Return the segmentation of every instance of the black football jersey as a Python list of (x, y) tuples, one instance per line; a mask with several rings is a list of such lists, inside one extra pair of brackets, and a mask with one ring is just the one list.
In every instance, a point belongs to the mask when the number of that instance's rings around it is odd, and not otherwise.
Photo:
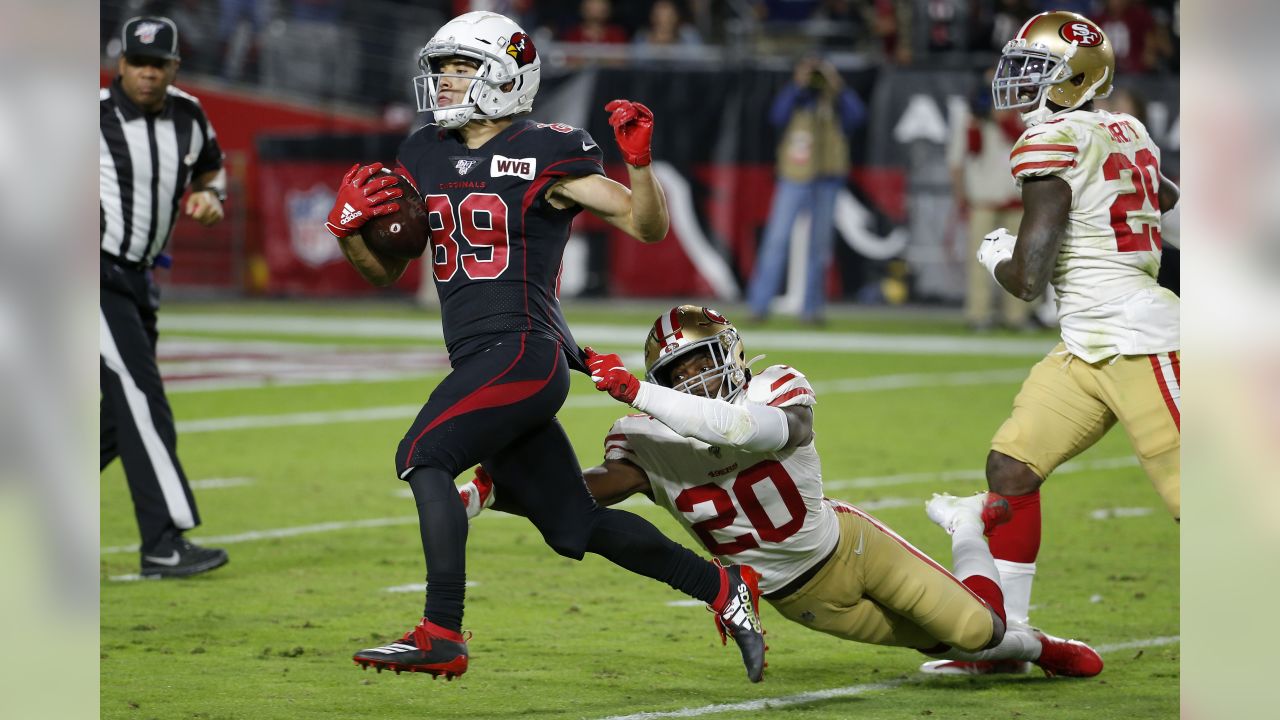
[(548, 188), (561, 177), (603, 174), (601, 150), (586, 131), (558, 123), (547, 124), (521, 118), (476, 149), (469, 149), (455, 132), (430, 124), (408, 136), (399, 149), (398, 160), (425, 200), (431, 229), (431, 240), (423, 260), (430, 263), (441, 302), (443, 330), (450, 356), (459, 357), (483, 345), (495, 334), (529, 331), (561, 341), (574, 366), (582, 370), (577, 347), (564, 320), (556, 294), (562, 259), (572, 221), (581, 208), (556, 209), (544, 198)]

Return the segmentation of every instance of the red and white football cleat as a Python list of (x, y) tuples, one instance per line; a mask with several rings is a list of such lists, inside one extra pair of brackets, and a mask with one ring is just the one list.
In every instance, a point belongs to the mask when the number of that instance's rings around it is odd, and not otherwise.
[(946, 660), (937, 660), (924, 663), (919, 670), (925, 674), (946, 675), (982, 675), (1005, 674), (1027, 674), (1030, 670), (1031, 662), (1016, 660), (974, 661)]
[(952, 535), (960, 525), (969, 525), (980, 526), (985, 534), (989, 534), (995, 527), (1008, 521), (1013, 516), (1008, 502), (1004, 497), (991, 493), (984, 492), (962, 498), (946, 494), (935, 494), (926, 504), (926, 513), (930, 519)]
[(474, 519), (483, 510), (492, 506), (495, 500), (493, 480), (482, 467), (476, 466), (474, 479), (458, 489), (460, 499), (464, 505), (468, 520)]
[(355, 663), (365, 669), (372, 666), (379, 672), (385, 669), (395, 671), (397, 675), (403, 672), (424, 672), (436, 677), (443, 675), (448, 681), (467, 672), (469, 654), (465, 636), (461, 633), (450, 631), (433, 624), (423, 618), (417, 626), (408, 632), (398, 641), (382, 646), (359, 651), (352, 657)]
[(1038, 631), (1032, 631), (1041, 642), (1042, 648), (1040, 656), (1035, 662), (1049, 677), (1063, 676), (1068, 677), (1092, 677), (1097, 675), (1103, 670), (1103, 662), (1099, 654), (1086, 644), (1079, 641), (1064, 639), (1048, 635)]

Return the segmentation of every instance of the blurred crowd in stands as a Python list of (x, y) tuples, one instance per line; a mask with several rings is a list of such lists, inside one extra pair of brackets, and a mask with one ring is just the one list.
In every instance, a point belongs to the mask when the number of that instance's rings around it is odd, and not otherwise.
[(109, 61), (118, 48), (117, 32), (126, 18), (143, 13), (170, 15), (182, 29), (184, 71), (326, 98), (374, 99), (410, 74), (416, 52), (441, 22), (468, 10), (485, 9), (508, 14), (528, 29), (544, 55), (544, 69), (580, 66), (584, 61), (601, 60), (615, 65), (655, 61), (721, 62), (738, 57), (794, 56), (818, 50), (839, 61), (840, 54), (867, 62), (930, 67), (963, 63), (976, 68), (985, 66), (1029, 16), (1047, 9), (1080, 11), (1100, 23), (1114, 44), (1121, 74), (1177, 73), (1179, 36), (1178, 0), (656, 0), (633, 2), (594, 0), (103, 0), (101, 7), (102, 46)]

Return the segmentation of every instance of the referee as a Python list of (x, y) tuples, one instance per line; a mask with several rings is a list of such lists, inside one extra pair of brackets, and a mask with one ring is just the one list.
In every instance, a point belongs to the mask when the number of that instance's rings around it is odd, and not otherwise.
[(188, 185), (192, 191), (185, 204), (185, 213), (206, 227), (222, 220), (225, 183), (222, 155), (214, 130), (196, 98), (172, 86), (179, 64), (177, 28), (171, 19), (161, 17), (136, 17), (125, 22), (117, 77), (100, 94), (100, 366), (101, 415), (100, 466), (104, 469), (118, 456), (123, 462), (141, 535), (141, 575), (150, 578), (182, 577), (210, 571), (229, 562), (225, 550), (196, 546), (182, 534), (200, 523), (194, 497), (176, 453), (176, 429), (156, 360), (158, 289), (151, 276), (152, 265), (168, 266), (168, 256), (162, 254), (177, 218), (180, 201)]

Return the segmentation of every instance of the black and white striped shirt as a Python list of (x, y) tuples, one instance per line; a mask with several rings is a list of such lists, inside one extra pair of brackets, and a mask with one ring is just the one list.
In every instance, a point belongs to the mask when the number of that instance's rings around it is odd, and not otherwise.
[(179, 213), (179, 203), (187, 186), (195, 176), (223, 167), (223, 155), (212, 126), (195, 97), (170, 85), (163, 109), (159, 113), (149, 116), (129, 99), (117, 79), (108, 87), (100, 90), (100, 239), (102, 252), (124, 261), (149, 266), (167, 243)]

